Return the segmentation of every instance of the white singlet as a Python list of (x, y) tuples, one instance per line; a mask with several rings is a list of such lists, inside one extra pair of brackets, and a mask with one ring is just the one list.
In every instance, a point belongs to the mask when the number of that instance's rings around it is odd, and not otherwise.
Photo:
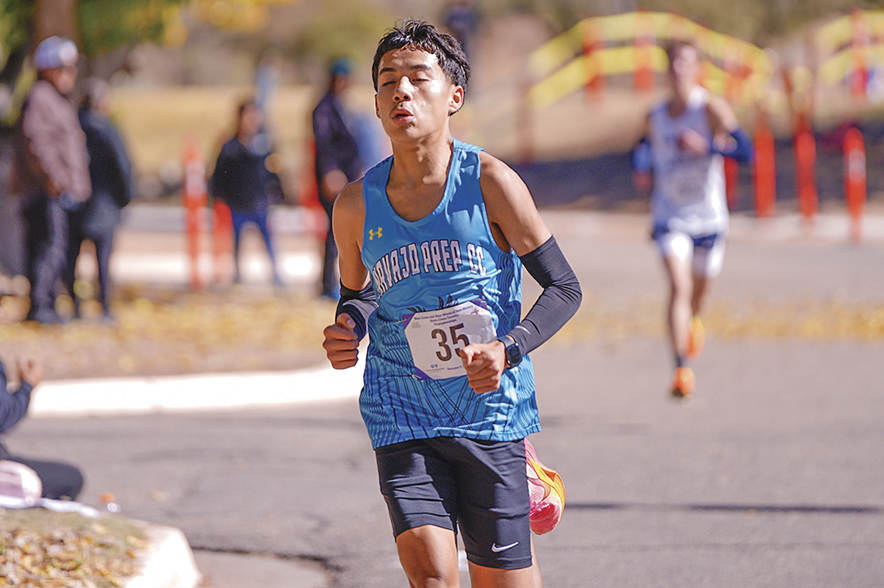
[(649, 132), (654, 173), (654, 187), (651, 198), (651, 216), (654, 227), (686, 233), (693, 238), (726, 232), (728, 225), (728, 212), (726, 203), (723, 159), (721, 155), (713, 153), (699, 156), (684, 152), (679, 147), (679, 138), (685, 130), (692, 129), (712, 141), (713, 137), (706, 110), (710, 94), (698, 85), (690, 93), (685, 111), (675, 119), (669, 115), (666, 103), (656, 106), (649, 118)]

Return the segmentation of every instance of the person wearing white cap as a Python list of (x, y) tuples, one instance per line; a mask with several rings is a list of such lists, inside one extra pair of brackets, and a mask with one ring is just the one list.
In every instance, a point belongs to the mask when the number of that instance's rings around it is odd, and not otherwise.
[(15, 161), (11, 191), (22, 196), (22, 209), (26, 238), (26, 272), (31, 288), (30, 294), (31, 306), (26, 319), (44, 323), (61, 323), (62, 319), (55, 310), (55, 284), (61, 277), (67, 255), (68, 212), (87, 199), (91, 191), (85, 135), (80, 126), (75, 108), (68, 97), (76, 84), (79, 53), (73, 41), (59, 37), (50, 37), (40, 43), (34, 53), (33, 64), (37, 72), (37, 79), (24, 101), (15, 134)]

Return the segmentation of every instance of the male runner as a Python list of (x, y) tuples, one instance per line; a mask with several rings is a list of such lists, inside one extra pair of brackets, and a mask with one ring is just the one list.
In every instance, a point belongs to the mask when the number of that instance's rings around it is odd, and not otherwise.
[(648, 116), (645, 135), (634, 153), (637, 187), (642, 188), (650, 185), (650, 170), (654, 173), (651, 206), (654, 239), (662, 256), (670, 287), (668, 306), (668, 327), (676, 368), (671, 390), (673, 396), (683, 398), (694, 393), (696, 378), (687, 361), (698, 356), (703, 347), (704, 331), (699, 318), (711, 281), (721, 272), (729, 217), (726, 203), (723, 155), (748, 163), (752, 156), (751, 138), (740, 127), (735, 114), (723, 98), (712, 96), (698, 84), (699, 52), (693, 44), (678, 40), (667, 48), (672, 95), (667, 101), (654, 108)]
[[(380, 40), (372, 67), (377, 114), (392, 144), (393, 155), (347, 186), (336, 200), (333, 219), (342, 286), (335, 324), (325, 328), (325, 348), (332, 366), (340, 370), (356, 365), (359, 339), (370, 334), (360, 406), (377, 458), (381, 488), (389, 510), (401, 562), (411, 587), (453, 587), (459, 584), (455, 533), (462, 533), (473, 587), (540, 587), (541, 582), (531, 543), (524, 437), (540, 430), (531, 362), (526, 355), (556, 332), (575, 313), (581, 298), (579, 283), (537, 210), (524, 183), (509, 167), (476, 147), (457, 141), (450, 132), (449, 119), (463, 104), (470, 69), (459, 43), (424, 22), (407, 20)], [(520, 323), (522, 263), (544, 290), (525, 318)]]

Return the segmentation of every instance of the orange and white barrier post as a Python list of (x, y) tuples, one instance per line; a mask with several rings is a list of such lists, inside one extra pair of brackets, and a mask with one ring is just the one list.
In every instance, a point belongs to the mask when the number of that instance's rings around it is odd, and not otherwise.
[(795, 144), (796, 178), (799, 205), (799, 209), (803, 219), (807, 223), (812, 222), (818, 210), (818, 194), (816, 186), (815, 171), (816, 146), (813, 135), (808, 127), (802, 125), (796, 133)]
[(755, 152), (754, 169), (755, 207), (757, 218), (771, 217), (775, 214), (776, 194), (776, 179), (775, 146), (774, 138), (764, 115), (759, 115), (756, 123), (754, 135), (754, 146)]
[(851, 93), (856, 100), (862, 102), (866, 101), (866, 90), (869, 78), (868, 61), (867, 55), (870, 41), (870, 33), (868, 24), (865, 19), (863, 9), (853, 8), (851, 15), (851, 48), (852, 60), (850, 76)]
[(233, 274), (233, 229), (231, 213), (229, 207), (224, 203), (218, 200), (214, 200), (212, 207), (213, 216), (212, 237), (213, 261), (213, 275), (215, 283), (221, 285), (231, 284)]
[(861, 238), (861, 223), (867, 195), (867, 188), (866, 179), (867, 175), (866, 160), (866, 154), (862, 132), (857, 127), (851, 127), (845, 134), (843, 144), (845, 191), (845, 199), (851, 222), (850, 236), (853, 242), (859, 242)]
[(204, 225), (207, 200), (205, 166), (197, 138), (191, 137), (186, 142), (184, 152), (184, 171), (183, 194), (186, 216), (186, 225), (188, 249), (191, 271), (191, 287), (198, 291), (203, 285), (199, 266), (201, 250), (200, 245), (205, 229)]
[(739, 205), (739, 199), (738, 162), (734, 159), (730, 157), (724, 157), (724, 170), (725, 178), (726, 198), (728, 209), (733, 211)]
[(603, 30), (591, 17), (583, 20), (583, 52), (587, 69), (586, 98), (590, 99), (601, 97), (605, 89), (606, 81), (599, 54), (604, 48), (605, 43)]
[(634, 87), (635, 91), (651, 91), (654, 87), (655, 75), (653, 67), (653, 49), (656, 44), (655, 27), (653, 19), (647, 12), (640, 10), (635, 13), (635, 33), (634, 48), (635, 56)]
[(298, 177), (298, 187), (299, 201), (303, 218), (303, 228), (305, 233), (314, 237), (319, 245), (321, 252), (328, 231), (332, 230), (329, 225), (327, 216), (321, 202), (320, 187), (315, 176), (316, 154), (316, 144), (315, 139), (311, 134), (308, 138), (304, 149), (305, 157), (304, 164)]

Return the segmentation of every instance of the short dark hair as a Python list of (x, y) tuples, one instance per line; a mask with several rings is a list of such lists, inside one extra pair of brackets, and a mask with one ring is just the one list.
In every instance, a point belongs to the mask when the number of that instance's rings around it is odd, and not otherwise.
[(372, 67), (372, 78), (375, 92), (378, 88), (378, 72), (380, 60), (386, 53), (405, 47), (409, 47), (422, 50), (435, 55), (448, 80), (455, 85), (466, 89), (470, 76), (470, 67), (465, 54), (461, 45), (454, 37), (438, 30), (431, 24), (426, 21), (407, 19), (387, 31), (378, 44)]

